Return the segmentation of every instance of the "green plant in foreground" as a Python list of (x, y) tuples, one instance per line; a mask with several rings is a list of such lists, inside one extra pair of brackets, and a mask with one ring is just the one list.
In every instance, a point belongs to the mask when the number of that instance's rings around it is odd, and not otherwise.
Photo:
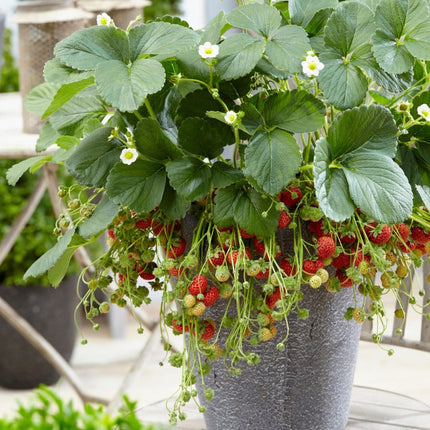
[[(55, 58), (45, 65), (45, 83), (30, 92), (26, 106), (47, 120), (36, 146), (41, 152), (55, 141), (59, 148), (53, 155), (40, 156), (14, 166), (7, 174), (13, 184), (32, 163), (52, 162), (65, 165), (77, 183), (58, 191), (67, 209), (58, 220), (58, 243), (28, 269), (26, 277), (47, 272), (53, 284), (59, 283), (64, 265), (78, 247), (88, 245), (107, 232), (109, 249), (86, 269), (88, 290), (81, 298), (90, 321), (100, 312), (108, 312), (112, 304), (140, 306), (151, 302), (149, 291), (162, 290), (161, 329), (170, 363), (183, 371), (178, 394), (169, 410), (172, 424), (185, 418), (182, 409), (188, 401), (198, 402), (193, 385), (199, 373), (208, 400), (214, 393), (203, 381), (212, 360), (222, 359), (232, 374), (239, 374), (238, 361), (256, 366), (261, 358), (251, 348), (263, 341), (282, 351), (289, 340), (276, 334), (280, 323), (287, 327), (292, 313), (306, 319), (310, 311), (302, 306), (302, 298), (321, 287), (337, 295), (352, 287), (354, 306), (343, 310), (347, 319), (375, 321), (375, 343), (380, 343), (388, 322), (383, 300), (387, 294), (406, 296), (415, 309), (430, 318), (424, 291), (409, 291), (404, 281), (430, 252), (430, 63), (430, 8), (428, 0), (316, 1), (311, 0), (271, 1), (240, 1), (232, 12), (218, 14), (203, 30), (195, 31), (178, 19), (166, 17), (159, 21), (119, 30), (108, 16), (99, 21), (100, 25), (78, 31), (55, 46)], [(181, 351), (171, 352), (169, 337), (189, 333)], [(114, 286), (108, 302), (98, 304), (94, 291)], [(225, 311), (220, 321), (211, 320), (208, 309), (215, 304)], [(184, 225), (192, 218), (194, 227), (191, 237), (185, 239)], [(281, 249), (280, 234), (289, 239), (292, 249)], [(177, 278), (172, 288), (169, 284), (171, 276)]]
[(35, 399), (27, 405), (20, 403), (18, 408), (14, 417), (9, 419), (4, 418), (0, 420), (0, 430), (116, 430), (162, 430), (163, 427), (156, 425), (145, 425), (140, 422), (136, 415), (136, 403), (131, 401), (124, 395), (124, 404), (117, 414), (108, 414), (103, 406), (93, 406), (89, 404), (85, 405), (83, 410), (76, 409), (71, 401), (65, 402), (52, 390), (44, 386), (42, 386), (35, 390)]

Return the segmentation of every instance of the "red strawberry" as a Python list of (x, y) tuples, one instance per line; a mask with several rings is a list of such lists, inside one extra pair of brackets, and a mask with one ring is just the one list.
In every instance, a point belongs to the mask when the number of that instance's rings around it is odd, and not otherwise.
[(308, 228), (308, 229), (318, 237), (324, 236), (325, 234), (323, 227), (323, 221), (321, 218), (321, 220), (314, 222), (310, 222)]
[(204, 322), (205, 326), (205, 330), (200, 339), (206, 341), (211, 339), (215, 334), (215, 327), (209, 322), (206, 321)]
[(352, 279), (348, 278), (346, 274), (339, 270), (337, 270), (335, 276), (339, 279), (340, 283), (340, 286), (343, 288), (347, 288), (352, 286), (353, 284), (353, 283)]
[(319, 269), (323, 269), (324, 267), (324, 263), (322, 259), (321, 258), (317, 258), (314, 263), (315, 263), (315, 268), (317, 272)]
[(256, 278), (261, 279), (266, 279), (269, 275), (269, 268), (266, 268), (263, 272), (261, 269), (259, 273), (255, 275)]
[(203, 294), (206, 290), (207, 284), (207, 280), (205, 276), (201, 275), (196, 275), (193, 279), (193, 280), (189, 287), (189, 292), (193, 295), (197, 296), (199, 294)]
[(357, 268), (359, 266), (362, 261), (366, 261), (370, 263), (370, 258), (367, 254), (366, 256), (362, 251), (359, 251), (354, 257), (354, 264)]
[(340, 253), (338, 256), (333, 258), (331, 264), (334, 267), (338, 269), (342, 268), (347, 267), (350, 265), (351, 258), (350, 255), (344, 253)]
[(260, 255), (263, 256), (266, 254), (264, 242), (263, 241), (258, 239), (259, 238), (254, 238), (254, 240), (253, 242), (255, 251)]
[[(254, 243), (254, 248), (257, 253), (262, 256), (267, 260), (269, 258), (265, 248), (264, 241), (257, 239), (259, 238), (254, 238), (253, 245)], [(277, 246), (276, 249), (274, 258), (276, 259), (277, 258), (281, 255), (281, 252), (279, 246)]]
[(322, 236), (318, 238), (317, 243), (318, 248), (317, 251), (319, 257), (323, 259), (327, 259), (333, 256), (335, 252), (336, 248), (336, 245), (334, 241), (331, 237), (327, 236)]
[(314, 261), (307, 259), (303, 261), (302, 267), (303, 271), (307, 274), (314, 274), (316, 273), (318, 269), (317, 269)]
[(185, 327), (181, 324), (175, 321), (177, 320), (173, 319), (172, 322), (172, 326), (175, 331), (179, 333), (181, 333), (188, 332), (189, 330), (188, 326), (185, 326)]
[(203, 302), (206, 307), (213, 305), (217, 300), (219, 296), (219, 291), (215, 286), (211, 285), (206, 293), (204, 293), (204, 297)]
[(107, 229), (107, 233), (110, 238), (112, 239), (116, 239), (116, 237), (114, 231), (111, 229)]
[(224, 263), (224, 258), (225, 260), (224, 253), (220, 250), (216, 251), (215, 251), (213, 255), (209, 257), (209, 263), (213, 266), (215, 267), (220, 266)]
[(233, 266), (237, 264), (237, 260), (240, 258), (247, 258), (248, 260), (251, 259), (251, 254), (249, 250), (245, 248), (245, 255), (237, 250), (232, 251), (227, 254), (227, 261)]
[(302, 197), (302, 193), (300, 188), (298, 187), (291, 187), (286, 190), (286, 191), (282, 192), (280, 196), (280, 200), (287, 206), (293, 206), (298, 203), (301, 199)]
[(168, 253), (168, 257), (171, 258), (176, 258), (184, 254), (186, 247), (186, 242), (184, 238), (180, 237), (179, 239), (175, 240), (173, 245), (169, 247)]
[(276, 287), (275, 291), (267, 297), (266, 302), (267, 306), (272, 309), (275, 307), (277, 301), (279, 301), (281, 297), (280, 291), (279, 287)]
[(408, 240), (410, 232), (410, 230), (409, 226), (403, 223), (398, 223), (393, 226), (393, 230), (399, 235), (404, 242), (405, 242)]
[(222, 232), (231, 232), (233, 228), (234, 227), (230, 226), (228, 227), (217, 227), (218, 230)]
[(356, 235), (354, 232), (348, 232), (346, 233), (341, 235), (340, 238), (341, 242), (344, 244), (351, 244), (355, 242), (357, 240)]
[(178, 268), (176, 267), (171, 268), (173, 269), (169, 269), (169, 271), (170, 275), (174, 277), (178, 277), (182, 274), (184, 269), (183, 267)]
[(139, 267), (138, 270), (139, 275), (142, 279), (146, 280), (150, 280), (155, 279), (155, 276), (153, 275), (153, 271), (156, 267), (157, 269), (157, 264), (154, 262), (150, 262), (144, 267)]
[(405, 253), (409, 253), (412, 251), (416, 248), (416, 244), (412, 242), (406, 242), (406, 244), (405, 244), (398, 242), (397, 245), (401, 252)]
[(420, 244), (424, 244), (429, 241), (430, 241), (430, 230), (427, 234), (421, 227), (415, 226), (414, 226), (411, 231), (411, 235), (413, 240), (417, 243)]
[(371, 241), (376, 244), (383, 244), (388, 242), (391, 236), (391, 230), (390, 226), (386, 224), (382, 224), (376, 225), (376, 223), (372, 223), (365, 226), (365, 231), (370, 240)]
[(247, 232), (247, 231), (240, 228), (239, 229), (239, 230), (241, 237), (245, 239), (250, 238), (252, 238), (256, 235)]
[(144, 230), (148, 229), (151, 225), (152, 221), (151, 217), (149, 217), (143, 220), (139, 220), (135, 222), (135, 227), (139, 229)]
[(290, 223), (291, 222), (291, 218), (284, 209), (280, 213), (280, 215), (278, 223), (278, 229), (283, 229), (287, 227)]
[(293, 276), (295, 275), (297, 270), (295, 266), (293, 267), (289, 261), (285, 258), (283, 258), (280, 262), (279, 264), (282, 270), (284, 271), (287, 276)]

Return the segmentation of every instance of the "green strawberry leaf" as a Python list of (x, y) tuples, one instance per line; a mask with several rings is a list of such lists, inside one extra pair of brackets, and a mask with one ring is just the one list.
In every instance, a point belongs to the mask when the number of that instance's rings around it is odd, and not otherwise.
[(291, 25), (287, 25), (281, 27), (276, 31), (271, 39), (267, 43), (266, 52), (267, 58), (274, 67), (290, 73), (298, 73), (302, 71), (301, 62), (307, 53), (311, 48), (311, 46), (305, 30), (299, 26)]
[(85, 138), (83, 140), (66, 162), (66, 166), (69, 171), (78, 182), (85, 185), (100, 187), (104, 186), (107, 178), (111, 170), (120, 160), (121, 147), (108, 140), (112, 130), (110, 127), (104, 127), (95, 131)]
[(52, 156), (37, 156), (25, 159), (15, 164), (7, 170), (6, 177), (8, 184), (14, 187), (18, 181), (22, 176), (26, 172), (36, 163), (46, 160), (48, 161), (52, 159)]
[(218, 61), (215, 69), (222, 79), (227, 80), (237, 79), (250, 73), (256, 66), (258, 62), (262, 57), (265, 47), (265, 42), (261, 40), (244, 33), (230, 35), (220, 46)]
[(234, 143), (234, 136), (231, 127), (222, 124), (218, 121), (212, 120), (207, 120), (200, 118), (187, 118), (182, 123), (178, 131), (178, 142), (181, 147), (189, 153), (202, 156), (211, 159), (215, 158), (222, 153), (224, 147)]
[(397, 128), (393, 116), (389, 110), (379, 105), (370, 105), (352, 109), (344, 112), (336, 118), (332, 126), (328, 131), (327, 140), (330, 146), (332, 156), (334, 160), (344, 156), (360, 149), (370, 149), (376, 156), (383, 155), (391, 158), (395, 155), (397, 147)]
[(323, 63), (325, 67), (321, 71), (317, 79), (320, 86), (329, 102), (340, 109), (347, 109), (361, 104), (366, 96), (368, 85), (367, 78), (360, 68), (352, 63), (354, 62), (344, 63), (342, 55), (332, 50), (326, 50), (321, 54), (320, 59)]
[(294, 90), (286, 93), (280, 93), (272, 95), (265, 101), (264, 106), (263, 115), (265, 119), (265, 123), (267, 127), (277, 127), (295, 133), (303, 133), (317, 130), (323, 126), (326, 112), (324, 104), (306, 91)]
[(268, 193), (273, 195), (281, 191), (295, 176), (299, 171), (301, 160), (301, 153), (300, 148), (293, 136), (282, 130), (276, 129), (272, 132), (258, 132), (252, 139), (245, 151), (245, 163), (246, 167), (244, 172), (246, 176), (254, 178), (261, 187)]
[(415, 187), (419, 194), (424, 204), (427, 208), (430, 208), (430, 187), (426, 186), (415, 185)]
[(208, 194), (211, 183), (211, 170), (209, 166), (197, 158), (191, 157), (185, 157), (178, 160), (174, 160), (167, 164), (167, 171), (171, 186), (185, 199), (190, 201), (202, 199)]
[(166, 182), (166, 173), (164, 165), (144, 160), (137, 159), (133, 164), (129, 165), (118, 163), (112, 170), (108, 177), (106, 184), (106, 193), (113, 202), (119, 205), (126, 206), (138, 212), (149, 212), (159, 205), (162, 199)]
[(97, 87), (102, 97), (110, 104), (121, 111), (132, 112), (140, 107), (147, 96), (161, 90), (165, 81), (165, 72), (163, 66), (159, 62), (152, 59), (138, 59), (128, 65), (118, 60), (105, 61), (96, 68), (95, 76)]
[(269, 198), (263, 198), (261, 194), (252, 189), (250, 189), (241, 195), (237, 200), (234, 209), (234, 219), (237, 224), (248, 232), (255, 235), (260, 238), (268, 237), (276, 231), (279, 219), (279, 213), (274, 206)]
[(87, 120), (90, 118), (104, 117), (107, 113), (104, 105), (100, 98), (96, 96), (92, 92), (86, 93), (92, 89), (90, 88), (72, 98), (54, 113), (50, 116), (50, 122), (53, 128), (57, 130), (60, 130), (78, 123), (83, 120)]
[(132, 62), (139, 58), (140, 55), (144, 54), (153, 56), (160, 61), (167, 58), (172, 57), (197, 45), (200, 38), (197, 33), (190, 29), (180, 25), (163, 22), (153, 22), (151, 23), (138, 25), (132, 28), (129, 33), (130, 49), (130, 59)]
[(413, 204), (413, 195), (411, 187), (408, 180), (400, 166), (387, 156), (380, 154), (375, 158), (374, 151), (360, 150), (343, 162), (343, 171), (347, 181), (350, 194), (355, 204), (368, 215), (372, 217), (379, 222), (388, 223), (404, 222), (412, 212)]
[(41, 116), (51, 103), (60, 85), (46, 82), (35, 87), (29, 91), (25, 99), (25, 108), (29, 111), (37, 114)]
[(329, 102), (341, 109), (347, 109), (361, 104), (366, 95), (368, 87), (367, 77), (361, 69), (363, 61), (367, 60), (371, 55), (370, 46), (368, 42), (375, 29), (374, 16), (369, 8), (360, 3), (354, 2), (346, 2), (341, 4), (331, 15), (327, 22), (324, 39), (326, 49), (321, 53), (320, 58), (324, 66), (318, 77), (318, 81)]
[(126, 32), (120, 29), (112, 26), (94, 26), (89, 28), (85, 28), (77, 31), (57, 44), (54, 50), (55, 56), (64, 64), (78, 70), (95, 70), (98, 64), (111, 60), (116, 60), (128, 65), (130, 59), (129, 50), (129, 42)]
[(42, 127), (40, 134), (36, 143), (36, 152), (40, 152), (44, 151), (49, 148), (52, 144), (54, 142), (61, 136), (58, 131), (54, 129), (50, 121), (47, 121)]
[(60, 87), (49, 105), (42, 115), (42, 120), (47, 118), (55, 112), (71, 99), (77, 94), (86, 88), (94, 84), (94, 77), (90, 77), (85, 79), (65, 84)]
[(101, 232), (105, 230), (112, 221), (119, 211), (119, 206), (110, 200), (105, 193), (97, 205), (91, 217), (86, 220), (78, 226), (79, 235), (84, 238), (88, 238)]
[(288, 3), (289, 12), (291, 19), (292, 24), (301, 25), (304, 29), (308, 25), (317, 12), (323, 9), (327, 8), (331, 8), (335, 9), (338, 5), (338, 0), (321, 0), (317, 1), (313, 0), (290, 0)]
[(214, 201), (214, 223), (219, 227), (228, 227), (234, 224), (234, 211), (238, 200), (242, 193), (236, 186), (233, 185), (228, 187), (216, 190)]
[(32, 277), (37, 277), (45, 273), (54, 266), (61, 257), (66, 251), (75, 233), (75, 228), (72, 228), (65, 233), (57, 242), (53, 247), (46, 252), (33, 263), (24, 274), (23, 279), (26, 280)]
[(67, 66), (61, 62), (58, 58), (53, 58), (45, 63), (43, 71), (43, 75), (46, 82), (62, 85), (66, 83), (70, 83), (83, 80), (88, 78), (94, 76), (93, 71), (86, 71), (82, 72)]
[(428, 2), (420, 0), (381, 0), (376, 9), (375, 18), (378, 29), (372, 39), (373, 52), (377, 61), (384, 70), (390, 73), (398, 74), (406, 72), (413, 66), (416, 58), (423, 60), (430, 60), (430, 14)]
[(167, 181), (163, 196), (159, 206), (162, 211), (168, 218), (173, 220), (182, 219), (186, 214), (190, 207), (191, 203), (185, 199), (171, 187)]
[(368, 7), (356, 2), (344, 2), (333, 12), (328, 20), (326, 27), (324, 40), (327, 47), (333, 49), (339, 53), (344, 57), (352, 56), (355, 50), (363, 45), (368, 43), (371, 35), (373, 34), (376, 28), (374, 20), (374, 15)]
[(150, 118), (145, 118), (140, 120), (135, 129), (134, 134), (136, 149), (146, 158), (162, 162), (174, 159), (181, 157), (182, 151), (167, 138), (157, 121)]
[(327, 217), (337, 222), (347, 219), (353, 215), (355, 207), (350, 195), (347, 182), (343, 171), (339, 168), (335, 168), (331, 167), (332, 155), (330, 152), (330, 147), (326, 139), (324, 138), (317, 141), (316, 145), (314, 161), (314, 181), (317, 199), (321, 209)]
[(215, 188), (224, 188), (231, 185), (236, 183), (244, 178), (243, 173), (239, 170), (234, 168), (228, 164), (221, 161), (216, 161), (211, 169), (212, 171), (212, 182)]
[(281, 24), (281, 15), (278, 10), (268, 5), (262, 4), (251, 4), (234, 8), (226, 17), (226, 21), (233, 26), (236, 27), (252, 31), (265, 38), (270, 38), (279, 27)]

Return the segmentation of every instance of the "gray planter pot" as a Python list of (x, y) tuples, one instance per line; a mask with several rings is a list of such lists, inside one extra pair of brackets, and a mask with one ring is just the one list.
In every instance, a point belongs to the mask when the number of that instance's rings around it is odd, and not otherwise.
[[(76, 332), (73, 315), (77, 299), (75, 278), (69, 278), (62, 282), (58, 288), (33, 286), (11, 288), (0, 284), (0, 296), (6, 301), (42, 335), (47, 339), (66, 360), (70, 359), (74, 348), (76, 337)], [(59, 374), (33, 346), (28, 343), (18, 332), (2, 319), (0, 317), (0, 343), (1, 347), (0, 362), (0, 386), (4, 388), (17, 389), (31, 389), (43, 384), (50, 385), (55, 383), (59, 378)]]
[[(207, 430), (343, 430), (347, 423), (361, 327), (357, 322), (345, 320), (344, 314), (348, 307), (354, 306), (354, 293), (351, 287), (336, 293), (330, 293), (323, 286), (316, 290), (303, 286), (304, 297), (300, 307), (309, 309), (309, 319), (301, 320), (294, 312), (288, 317), (289, 335), (283, 351), (276, 350), (276, 345), (284, 340), (287, 333), (285, 323), (276, 323), (277, 335), (268, 342), (263, 342), (247, 351), (259, 354), (261, 359), (257, 366), (249, 366), (243, 362), (239, 364), (243, 374), (233, 377), (222, 359), (210, 363), (211, 371), (205, 378), (205, 388), (213, 388), (215, 396), (210, 402), (205, 401), (199, 375), (197, 387), (201, 403), (206, 406), (205, 419)], [(290, 229), (285, 229), (276, 237), (284, 255), (292, 252), (292, 237)], [(219, 300), (205, 311), (205, 316), (219, 322), (225, 312), (225, 301)], [(192, 233), (197, 221), (188, 215), (184, 224), (184, 233), (187, 243), (191, 243)], [(222, 332), (217, 343), (223, 346), (227, 336)], [(235, 309), (234, 303), (230, 309)]]
[[(347, 307), (353, 305), (353, 289), (347, 289), (335, 294), (327, 292), (324, 288), (313, 290), (308, 287), (304, 289), (305, 297), (301, 306), (309, 309), (310, 315), (307, 320), (301, 320), (293, 313), (289, 319), (290, 332), (284, 351), (278, 351), (275, 346), (284, 339), (286, 331), (281, 322), (277, 324), (278, 332), (275, 338), (252, 349), (261, 356), (261, 362), (256, 366), (239, 365), (243, 374), (232, 377), (221, 359), (211, 363), (212, 371), (205, 379), (205, 386), (213, 389), (216, 397), (210, 402), (205, 401), (201, 387), (198, 387), (200, 400), (207, 408), (205, 415), (207, 430), (235, 430), (239, 429), (260, 430), (343, 430), (347, 422), (361, 326), (354, 321), (345, 320), (343, 314)], [(223, 313), (222, 304), (217, 303), (207, 311), (207, 316), (219, 321)]]

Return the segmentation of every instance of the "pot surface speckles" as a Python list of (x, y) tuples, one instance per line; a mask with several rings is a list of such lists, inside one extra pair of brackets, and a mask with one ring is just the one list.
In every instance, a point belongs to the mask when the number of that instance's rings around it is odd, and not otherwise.
[[(277, 324), (278, 332), (274, 339), (260, 344), (251, 350), (261, 356), (261, 362), (256, 366), (251, 366), (241, 363), (242, 374), (238, 376), (231, 376), (221, 359), (211, 363), (212, 369), (211, 373), (205, 377), (206, 388), (213, 388), (216, 397), (210, 402), (205, 401), (201, 387), (198, 388), (201, 401), (207, 408), (205, 415), (207, 430), (235, 430), (239, 429), (260, 430), (340, 430), (346, 427), (361, 326), (354, 321), (345, 320), (343, 314), (347, 307), (353, 305), (353, 290), (349, 289), (333, 294), (322, 288), (315, 290), (305, 287), (305, 297), (301, 306), (309, 309), (310, 315), (307, 320), (301, 320), (293, 313), (289, 319), (290, 334), (284, 351), (276, 351), (276, 344), (282, 341), (286, 333), (282, 323)], [(209, 310), (207, 316), (219, 321), (224, 310), (222, 304), (217, 304)]]

